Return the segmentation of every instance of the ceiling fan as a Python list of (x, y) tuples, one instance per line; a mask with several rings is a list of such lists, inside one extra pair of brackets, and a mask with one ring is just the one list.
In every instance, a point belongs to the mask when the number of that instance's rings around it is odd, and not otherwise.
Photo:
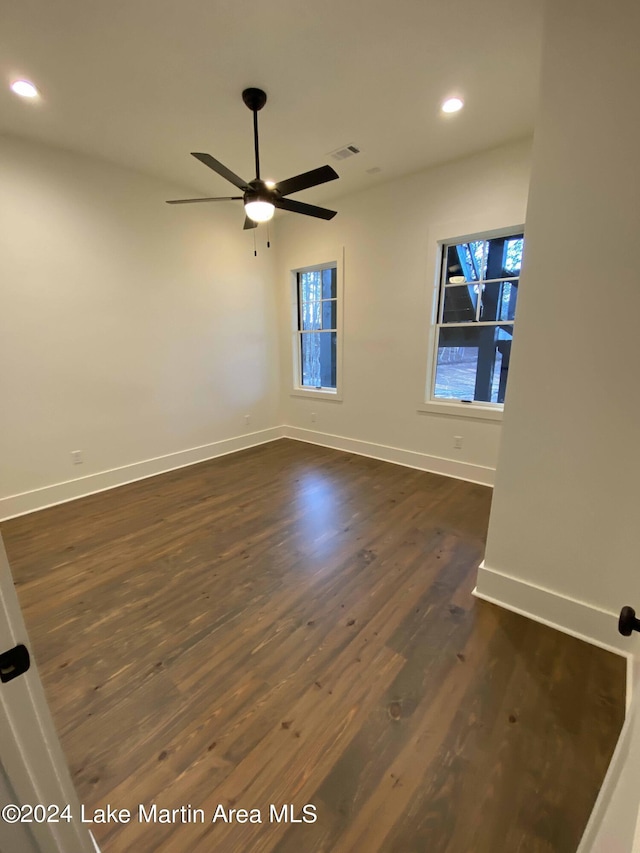
[(334, 169), (327, 165), (301, 174), (274, 184), (267, 184), (260, 176), (259, 142), (258, 133), (258, 113), (265, 105), (268, 96), (263, 90), (256, 88), (246, 88), (242, 94), (243, 102), (253, 113), (255, 159), (256, 177), (250, 182), (245, 181), (207, 153), (191, 153), (194, 157), (233, 184), (242, 191), (243, 195), (213, 198), (180, 199), (168, 201), (167, 204), (180, 204), (235, 200), (243, 200), (245, 209), (245, 218), (244, 229), (251, 229), (257, 227), (258, 223), (270, 220), (273, 216), (276, 208), (328, 220), (336, 215), (336, 211), (290, 199), (285, 196), (340, 178)]

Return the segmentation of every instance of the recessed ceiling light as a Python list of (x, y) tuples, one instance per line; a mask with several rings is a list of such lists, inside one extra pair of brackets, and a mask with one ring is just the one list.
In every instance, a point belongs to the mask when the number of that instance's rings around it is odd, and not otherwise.
[(26, 80), (17, 80), (12, 83), (10, 87), (13, 92), (21, 97), (28, 98), (34, 98), (38, 96), (38, 91), (34, 84)]
[(453, 113), (461, 110), (464, 105), (464, 103), (460, 98), (454, 97), (448, 99), (444, 101), (441, 108), (443, 112), (448, 113)]

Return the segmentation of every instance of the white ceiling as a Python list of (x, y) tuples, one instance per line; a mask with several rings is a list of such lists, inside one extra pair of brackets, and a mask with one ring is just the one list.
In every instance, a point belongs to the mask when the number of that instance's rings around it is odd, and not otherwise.
[[(262, 177), (279, 180), (328, 163), (338, 170), (342, 180), (299, 194), (300, 200), (321, 201), (530, 134), (533, 128), (541, 35), (542, 0), (239, 0), (22, 0), (2, 3), (0, 13), (0, 129), (102, 157), (166, 178), (204, 195), (227, 195), (234, 187), (188, 155), (190, 151), (207, 151), (248, 181), (254, 176), (251, 114), (240, 100), (243, 87), (265, 88), (269, 100), (260, 115)], [(22, 101), (9, 91), (8, 84), (19, 76), (32, 80), (43, 93), (39, 103)], [(442, 99), (459, 93), (467, 104), (461, 113), (446, 117), (438, 111)], [(327, 157), (329, 151), (352, 142), (363, 153), (339, 163)], [(365, 170), (378, 166), (382, 171), (372, 177)]]

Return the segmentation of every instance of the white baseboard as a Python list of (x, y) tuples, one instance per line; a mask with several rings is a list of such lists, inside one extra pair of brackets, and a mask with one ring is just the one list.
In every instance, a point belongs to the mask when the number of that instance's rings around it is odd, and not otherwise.
[(488, 486), (493, 486), (494, 469), (412, 451), (290, 426), (279, 426), (111, 469), (17, 494), (0, 498), (0, 522), (52, 506), (225, 455), (282, 438), (289, 438), (360, 455)]
[[(625, 638), (617, 632), (618, 614), (523, 581), (488, 567), (482, 562), (479, 567), (477, 585), (472, 593), (477, 597), (495, 604), (616, 654), (624, 656), (628, 660), (640, 652), (638, 641), (634, 638)], [(631, 678), (628, 676), (628, 692), (631, 688)], [(631, 676), (631, 666), (627, 674)]]
[(282, 437), (283, 432), (281, 426), (263, 430), (227, 439), (96, 473), (0, 499), (0, 520), (5, 520), (110, 489), (160, 474), (276, 440)]
[(282, 427), (282, 437), (297, 440), (397, 464), (487, 486), (493, 486), (495, 469), (487, 467), (403, 449), (287, 425)]

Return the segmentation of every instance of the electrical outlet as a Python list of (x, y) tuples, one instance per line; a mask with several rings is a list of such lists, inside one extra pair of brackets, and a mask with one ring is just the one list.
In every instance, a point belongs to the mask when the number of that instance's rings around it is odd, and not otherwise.
[(462, 449), (463, 443), (463, 437), (461, 436), (454, 436), (454, 449)]
[(244, 419), (245, 425), (249, 425), (251, 420), (251, 419), (249, 414), (245, 414)]
[(312, 423), (315, 423), (316, 421), (317, 416), (315, 412), (311, 412), (310, 418)]
[(72, 463), (76, 465), (83, 463), (83, 456), (82, 451), (78, 450), (73, 450), (71, 454)]

